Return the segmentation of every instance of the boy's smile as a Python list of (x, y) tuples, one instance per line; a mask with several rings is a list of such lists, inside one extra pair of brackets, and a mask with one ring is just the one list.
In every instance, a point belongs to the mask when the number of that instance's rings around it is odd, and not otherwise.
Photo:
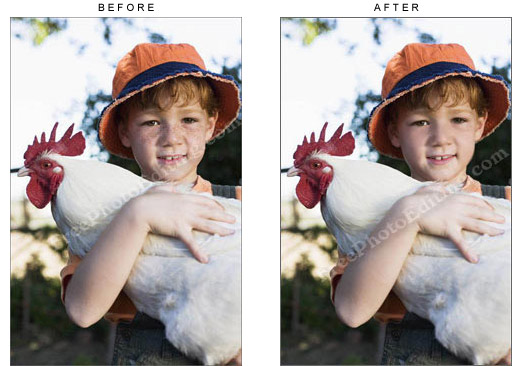
[(187, 183), (194, 183), (197, 178), (197, 167), (203, 157), (206, 144), (212, 136), (217, 115), (210, 117), (197, 101), (193, 101), (184, 105), (174, 103), (171, 107), (164, 109), (153, 107), (142, 110), (132, 109), (129, 114), (126, 126), (119, 126), (119, 133), (123, 145), (132, 149), (135, 159), (139, 165), (143, 176), (148, 179), (156, 181), (161, 181)]
[[(459, 183), (464, 182), (467, 176), (466, 171), (467, 166), (473, 156), (475, 143), (480, 139), (483, 131), (486, 116), (479, 117), (466, 100), (460, 103), (452, 103), (448, 101), (437, 108), (433, 109), (422, 107), (412, 110), (401, 110), (397, 122), (389, 131), (390, 137), (393, 145), (401, 148), (405, 160), (410, 168), (412, 177), (421, 181), (438, 181), (450, 183)], [(438, 97), (430, 97), (429, 105), (437, 105)]]

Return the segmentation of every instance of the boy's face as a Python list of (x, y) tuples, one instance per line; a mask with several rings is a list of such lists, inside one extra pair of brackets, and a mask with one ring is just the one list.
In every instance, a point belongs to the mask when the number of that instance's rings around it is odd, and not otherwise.
[[(392, 144), (402, 150), (404, 158), (410, 168), (412, 177), (420, 181), (437, 181), (451, 183), (463, 183), (467, 176), (466, 172), (467, 166), (473, 156), (475, 145), (482, 135), (486, 116), (480, 116), (472, 109), (467, 101), (452, 106), (450, 102), (444, 103), (438, 108), (434, 110), (424, 107), (411, 110), (402, 109), (396, 123), (389, 128), (389, 134)], [(430, 97), (429, 106), (437, 105), (437, 97)]]
[(164, 110), (154, 107), (142, 110), (135, 108), (130, 110), (127, 122), (119, 124), (119, 134), (123, 145), (132, 149), (135, 159), (140, 167), (143, 176), (149, 180), (185, 183), (194, 183), (197, 178), (197, 167), (203, 157), (206, 144), (212, 136), (217, 118), (217, 114), (210, 117), (198, 102), (195, 100), (184, 105), (174, 104), (169, 108)]

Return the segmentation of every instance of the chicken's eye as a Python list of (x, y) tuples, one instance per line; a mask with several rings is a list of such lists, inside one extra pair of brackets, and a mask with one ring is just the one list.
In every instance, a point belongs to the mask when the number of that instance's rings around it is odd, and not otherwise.
[(311, 166), (316, 169), (321, 167), (321, 163), (317, 162), (312, 162)]
[(51, 163), (47, 162), (43, 162), (42, 165), (43, 168), (47, 168), (51, 167)]

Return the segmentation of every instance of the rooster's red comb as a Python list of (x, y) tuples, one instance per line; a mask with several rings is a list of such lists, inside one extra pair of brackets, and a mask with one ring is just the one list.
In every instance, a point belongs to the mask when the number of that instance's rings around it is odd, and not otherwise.
[(42, 133), (40, 143), (36, 135), (32, 145), (29, 145), (24, 155), (24, 164), (26, 167), (30, 164), (40, 155), (45, 152), (53, 152), (65, 156), (74, 156), (81, 155), (85, 148), (85, 140), (81, 131), (72, 136), (74, 124), (71, 125), (60, 140), (55, 142), (56, 130), (59, 122), (56, 122), (51, 132), (49, 141), (46, 141), (45, 131)]
[(298, 146), (293, 156), (294, 160), (294, 165), (297, 166), (303, 162), (305, 158), (315, 151), (329, 154), (335, 156), (346, 156), (352, 154), (355, 146), (355, 141), (351, 131), (341, 136), (344, 124), (341, 124), (330, 139), (325, 142), (325, 133), (328, 122), (325, 122), (320, 134), (319, 140), (315, 142), (315, 134), (313, 131), (309, 142), (305, 136), (302, 144)]

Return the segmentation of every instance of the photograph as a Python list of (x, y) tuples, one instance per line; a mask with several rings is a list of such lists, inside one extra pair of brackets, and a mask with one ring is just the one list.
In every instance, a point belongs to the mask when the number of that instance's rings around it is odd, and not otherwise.
[(242, 84), (241, 17), (163, 18), (117, 17), (23, 18), (10, 17), (10, 102), (10, 202), (10, 365), (242, 365), (241, 259), (242, 135), (241, 88)]
[(386, 17), (382, 18), (281, 18), (281, 171), (281, 365), (419, 365), (510, 364), (511, 360), (511, 50), (511, 18)]

